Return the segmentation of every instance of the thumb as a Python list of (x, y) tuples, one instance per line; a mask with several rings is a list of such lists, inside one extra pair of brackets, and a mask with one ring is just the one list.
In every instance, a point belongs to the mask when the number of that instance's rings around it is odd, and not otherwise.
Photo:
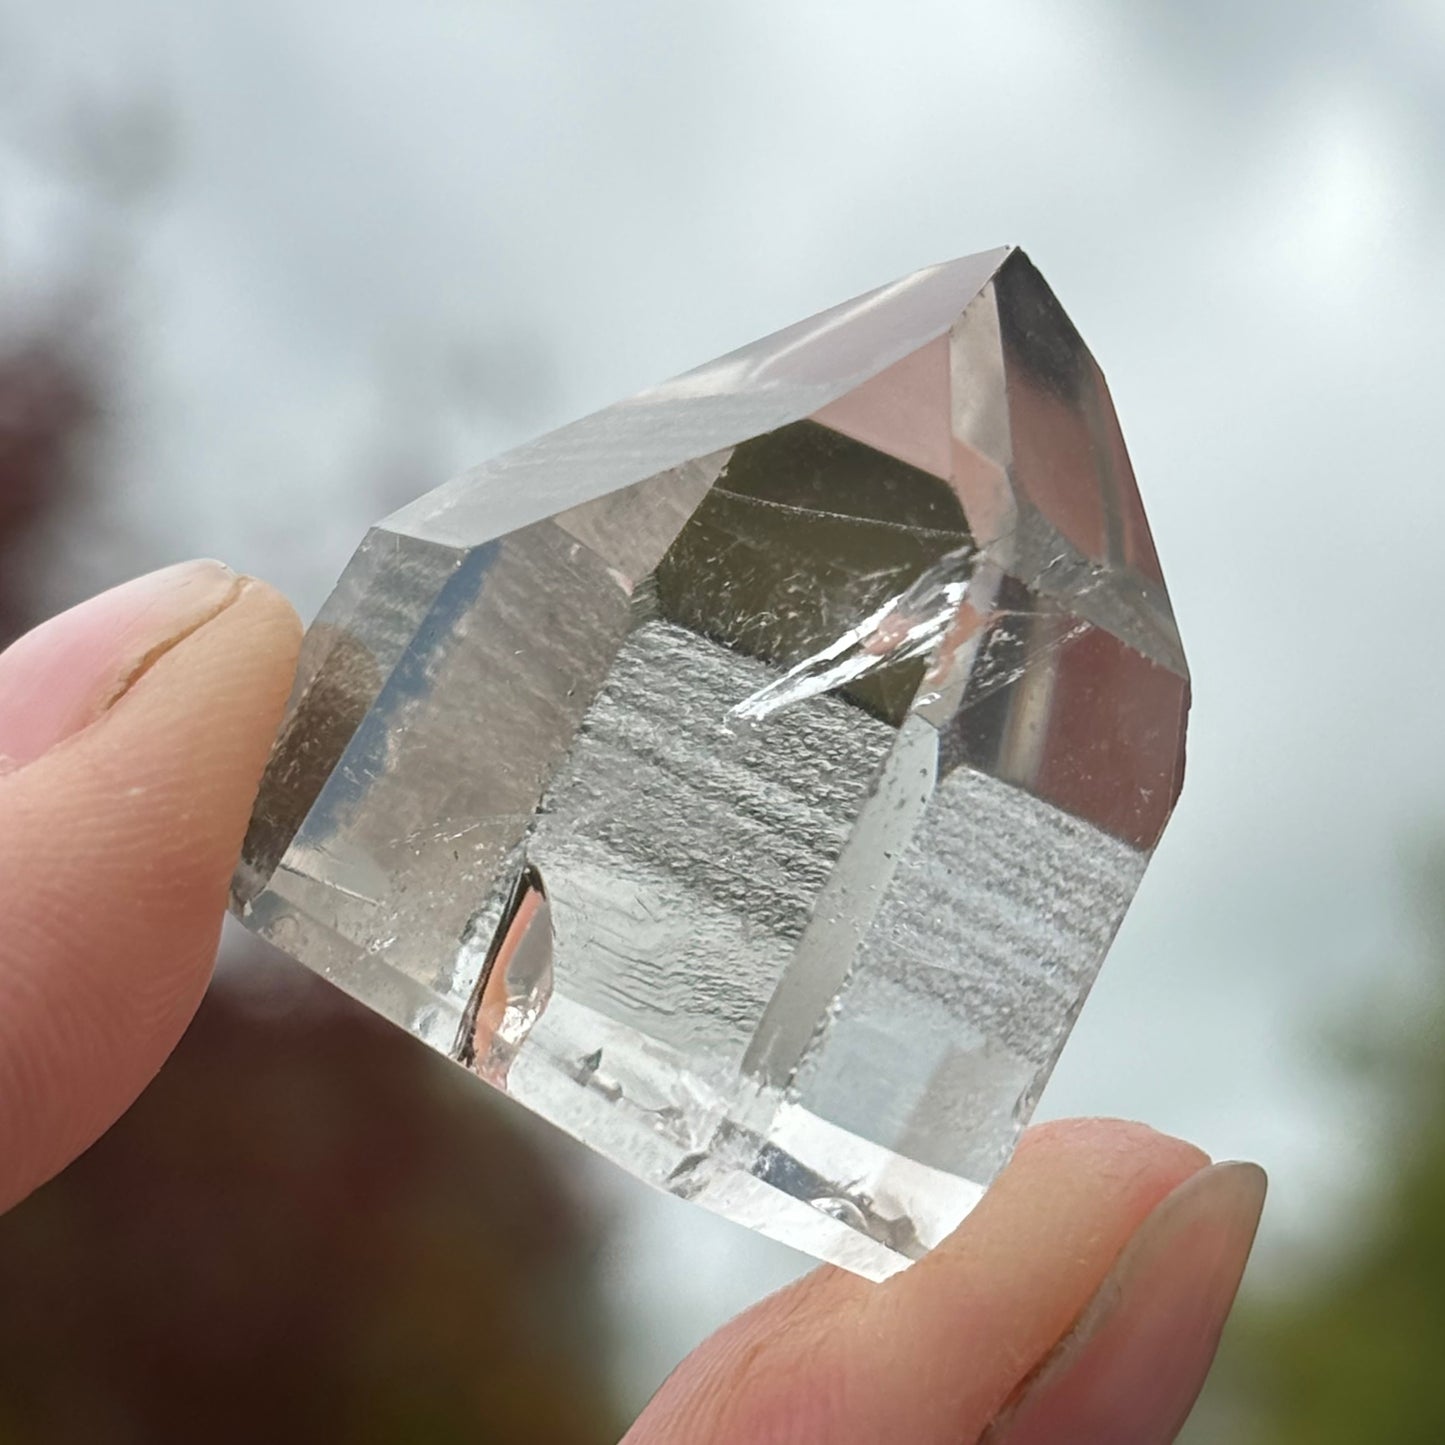
[(168, 568), (98, 596), (23, 637), (0, 656), (0, 1210), (14, 1203), (65, 1165), (118, 1117), (156, 1072), (190, 1019), (208, 980), (231, 873), (260, 773), (292, 678), (299, 628), (292, 608), (273, 590), (209, 561)]

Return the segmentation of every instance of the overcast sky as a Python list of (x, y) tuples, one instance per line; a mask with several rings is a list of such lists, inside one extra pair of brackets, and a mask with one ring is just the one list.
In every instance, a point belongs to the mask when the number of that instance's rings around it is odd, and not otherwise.
[[(923, 263), (1012, 241), (1028, 248), (1105, 366), (1124, 423), (1194, 671), (1196, 705), (1185, 799), (1046, 1100), (1044, 1112), (1122, 1112), (1189, 1135), (1217, 1154), (1260, 1158), (1276, 1178), (1265, 1253), (1311, 1232), (1369, 1175), (1369, 1120), (1311, 1041), (1340, 1008), (1398, 982), (1412, 948), (1398, 865), (1413, 836), (1445, 823), (1440, 568), (1445, 519), (1441, 277), (1445, 11), (1431, 0), (1366, 7), (1337, 0), (992, 4), (749, 0), (705, 7), (657, 1), (251, 0), (201, 5), (174, 0), (0, 0), (0, 316), (18, 311), (89, 246), (122, 297), (113, 321), (123, 380), (106, 467), (114, 485), (100, 514), (73, 521), (48, 558), (55, 605), (144, 562), (203, 552), (274, 577), (313, 611), (372, 515), (481, 457)], [(797, 1266), (791, 1255), (636, 1190), (616, 1264), (622, 1292), (651, 1328), (635, 1366), (640, 1383), (664, 1370), (684, 1341)], [(123, 205), (98, 207), (84, 156), (115, 145), (125, 115), (153, 178)], [(681, 1299), (665, 1283), (701, 1260), (698, 1287)]]

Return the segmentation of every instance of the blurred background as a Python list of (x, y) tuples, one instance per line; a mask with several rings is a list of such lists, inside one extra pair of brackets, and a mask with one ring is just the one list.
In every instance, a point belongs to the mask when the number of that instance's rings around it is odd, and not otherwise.
[[(1445, 1049), (1445, 692), (1442, 688), (1445, 322), (1445, 7), (1432, 0), (1361, 6), (1338, 0), (1011, 0), (986, 6), (927, 0), (734, 0), (722, 6), (587, 0), (0, 0), (0, 641), (97, 589), (166, 561), (211, 554), (275, 580), (310, 614), (371, 520), (472, 462), (918, 265), (1009, 241), (1026, 245), (1105, 366), (1123, 420), (1195, 674), (1190, 774), (1180, 809), (1045, 1100), (1043, 1112), (1132, 1115), (1270, 1169), (1274, 1188), (1244, 1300), (1188, 1438), (1259, 1445), (1445, 1441)], [(0, 1439), (9, 1441), (379, 1440), (606, 1442), (701, 1335), (808, 1263), (742, 1230), (622, 1179), (237, 932), (193, 1032), (147, 1096), (90, 1155), (0, 1223)]]

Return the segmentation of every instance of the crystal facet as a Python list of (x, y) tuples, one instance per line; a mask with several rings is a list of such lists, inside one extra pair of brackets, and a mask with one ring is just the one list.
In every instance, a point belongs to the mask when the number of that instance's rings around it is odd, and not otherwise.
[(262, 787), (235, 887), (235, 907), (250, 927), (639, 1177), (859, 1273), (880, 1278), (926, 1252), (963, 1217), (1004, 1162), (1057, 1057), (1179, 792), (1188, 670), (1103, 375), (1025, 254), (1000, 249), (915, 273), (534, 442), (425, 495), (371, 530), (309, 633), (288, 718)]

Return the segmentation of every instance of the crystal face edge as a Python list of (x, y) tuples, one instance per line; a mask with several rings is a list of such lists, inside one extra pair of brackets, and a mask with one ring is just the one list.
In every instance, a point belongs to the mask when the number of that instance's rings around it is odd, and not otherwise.
[[(309, 658), (258, 807), (236, 891), (248, 923), (438, 1047), (451, 1051), (467, 1011), (475, 1070), (641, 1177), (874, 1278), (908, 1262), (956, 1223), (1003, 1161), (1061, 1047), (1178, 789), (1188, 677), (1102, 376), (1026, 258), (1012, 252), (951, 312), (909, 319), (911, 349), (899, 354), (885, 299), (795, 334), (836, 338), (841, 393), (817, 402), (815, 353), (803, 416), (780, 415), (778, 360), (760, 374), (730, 363), (659, 389), (686, 447), (699, 432), (676, 408), (717, 405), (717, 375), (761, 387), (774, 426), (600, 498), (576, 441), (536, 444), (511, 478), (553, 469), (582, 499), (471, 547), (459, 538), (511, 485), (506, 468), (403, 509), (427, 536), (373, 531), (307, 638)], [(756, 419), (760, 403), (744, 395), (728, 415)], [(524, 919), (516, 885), (535, 874)]]

